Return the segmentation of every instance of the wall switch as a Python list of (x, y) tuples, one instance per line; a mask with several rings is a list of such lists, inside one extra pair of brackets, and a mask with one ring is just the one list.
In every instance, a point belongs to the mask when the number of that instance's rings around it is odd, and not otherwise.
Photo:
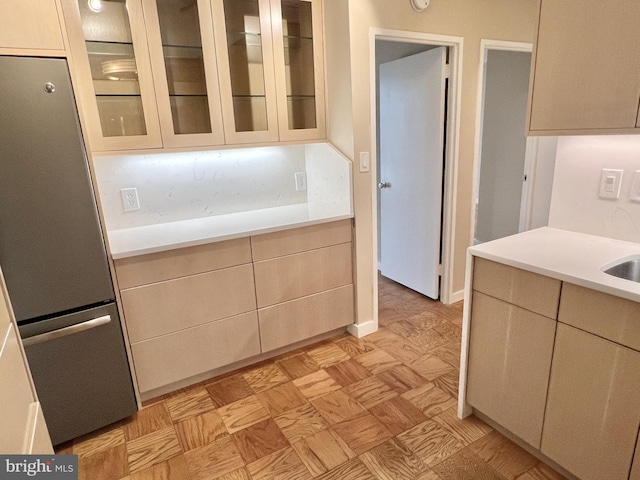
[(123, 209), (125, 212), (128, 211), (138, 210), (140, 207), (139, 200), (136, 187), (132, 188), (125, 188), (120, 190), (123, 204)]
[(634, 176), (631, 190), (629, 198), (632, 201), (636, 202), (640, 202), (640, 170), (636, 170), (634, 174)]
[(307, 186), (306, 177), (306, 173), (304, 172), (296, 172), (295, 175), (295, 179), (296, 191), (302, 191), (306, 190)]
[(602, 171), (599, 192), (599, 197), (607, 199), (618, 199), (620, 195), (620, 191), (622, 182), (623, 170), (615, 169), (603, 169)]
[(359, 169), (361, 173), (365, 173), (370, 171), (370, 159), (369, 152), (360, 152), (359, 157), (360, 155), (360, 167)]

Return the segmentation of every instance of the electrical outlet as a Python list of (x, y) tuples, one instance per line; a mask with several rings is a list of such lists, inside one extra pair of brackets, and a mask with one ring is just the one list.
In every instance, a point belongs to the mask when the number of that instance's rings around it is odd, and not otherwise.
[(631, 191), (630, 196), (630, 200), (636, 202), (640, 202), (640, 170), (636, 170), (634, 174), (634, 177)]
[(306, 177), (306, 173), (304, 172), (296, 172), (295, 175), (295, 179), (296, 191), (305, 191), (307, 187)]
[(123, 204), (123, 209), (125, 212), (128, 211), (138, 210), (140, 207), (137, 190), (134, 186), (133, 188), (125, 188), (120, 190)]

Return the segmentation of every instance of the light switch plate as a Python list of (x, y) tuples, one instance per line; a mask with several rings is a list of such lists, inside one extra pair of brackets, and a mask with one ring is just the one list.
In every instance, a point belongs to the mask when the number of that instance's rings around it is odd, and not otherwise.
[(599, 192), (599, 197), (606, 199), (619, 199), (623, 173), (625, 171), (618, 169), (603, 169), (602, 171)]
[(305, 172), (296, 172), (295, 175), (295, 181), (296, 191), (304, 191), (307, 189), (306, 174)]
[(632, 201), (636, 202), (640, 202), (640, 170), (636, 170), (634, 174), (634, 176), (631, 190), (629, 198)]
[(365, 173), (370, 171), (370, 159), (369, 152), (360, 152), (359, 157), (360, 162), (359, 169), (361, 173)]
[(120, 190), (123, 204), (123, 211), (131, 211), (138, 210), (140, 207), (137, 190), (134, 186), (133, 188), (125, 188)]

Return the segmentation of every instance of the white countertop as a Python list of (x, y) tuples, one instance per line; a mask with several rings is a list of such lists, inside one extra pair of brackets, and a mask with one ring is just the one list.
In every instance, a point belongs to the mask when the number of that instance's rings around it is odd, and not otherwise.
[(640, 244), (551, 228), (544, 227), (468, 248), (469, 254), (495, 261), (610, 294), (640, 302), (640, 283), (618, 278), (602, 272), (612, 265), (633, 258), (640, 258)]
[(349, 205), (341, 204), (322, 206), (305, 203), (301, 204), (261, 209), (250, 211), (156, 224), (145, 226), (108, 231), (109, 249), (113, 258), (117, 259), (243, 237), (344, 219), (354, 217)]

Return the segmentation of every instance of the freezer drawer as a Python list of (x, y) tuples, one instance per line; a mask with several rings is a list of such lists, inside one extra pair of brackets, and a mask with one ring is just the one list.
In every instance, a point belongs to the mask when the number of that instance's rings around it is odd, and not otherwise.
[(120, 322), (115, 304), (110, 304), (65, 316), (21, 326), (20, 332), (24, 342), (28, 361), (53, 444), (56, 445), (132, 415), (137, 409), (133, 388)]

